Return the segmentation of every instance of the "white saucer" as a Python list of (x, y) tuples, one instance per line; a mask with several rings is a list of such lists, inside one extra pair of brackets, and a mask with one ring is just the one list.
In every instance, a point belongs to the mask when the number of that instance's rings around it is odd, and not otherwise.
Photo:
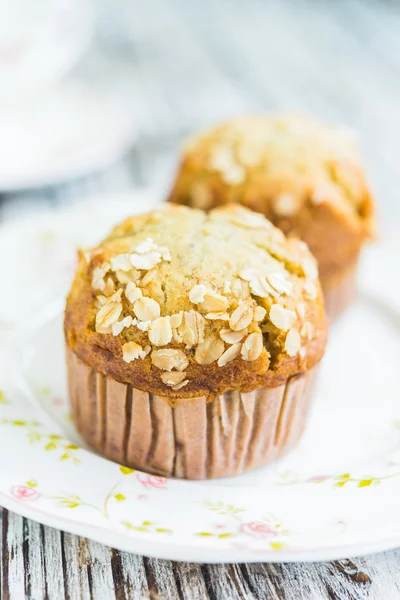
[(394, 276), (397, 242), (372, 250), (362, 266), (361, 295), (333, 331), (321, 370), (314, 406), (304, 438), (290, 454), (272, 466), (238, 477), (210, 482), (171, 481), (127, 469), (106, 460), (86, 449), (70, 421), (63, 351), (62, 306), (73, 271), (76, 243), (87, 244), (102, 236), (109, 227), (129, 213), (146, 210), (159, 199), (134, 192), (124, 198), (108, 198), (105, 205), (99, 199), (0, 227), (0, 254), (13, 260), (3, 262), (3, 281), (8, 281), (10, 293), (0, 294), (0, 465), (0, 503), (9, 509), (40, 522), (132, 552), (169, 559), (209, 562), (301, 561), (337, 559), (400, 546), (400, 407), (399, 400), (400, 310), (380, 293), (385, 279), (377, 286), (381, 264)]
[(73, 80), (66, 80), (55, 87), (13, 106), (8, 101), (0, 105), (0, 191), (12, 191), (53, 184), (100, 170), (114, 162), (125, 154), (134, 141), (136, 132), (134, 120), (128, 106), (110, 93), (94, 85)]

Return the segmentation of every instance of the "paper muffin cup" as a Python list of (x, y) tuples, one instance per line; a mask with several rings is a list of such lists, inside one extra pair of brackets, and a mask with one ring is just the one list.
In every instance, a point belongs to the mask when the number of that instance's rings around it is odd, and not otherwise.
[(356, 293), (356, 281), (358, 265), (358, 258), (353, 264), (347, 267), (333, 277), (329, 279), (321, 281), (324, 294), (325, 308), (329, 324), (331, 324), (353, 303)]
[(66, 346), (67, 364), (72, 417), (79, 432), (86, 442), (100, 454), (120, 464), (158, 475), (196, 480), (216, 478), (239, 474), (263, 466), (284, 454), (298, 441), (304, 428), (310, 403), (311, 389), (315, 369), (304, 374), (289, 378), (284, 385), (272, 388), (264, 388), (246, 393), (230, 391), (223, 394), (176, 400), (176, 406), (172, 407), (168, 399), (135, 389), (129, 384), (121, 383), (94, 370)]

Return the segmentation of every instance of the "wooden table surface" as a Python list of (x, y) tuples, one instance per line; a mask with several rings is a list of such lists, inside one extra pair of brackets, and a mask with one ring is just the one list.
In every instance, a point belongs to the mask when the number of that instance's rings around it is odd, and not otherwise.
[[(295, 110), (314, 114), (329, 121), (345, 123), (359, 132), (361, 145), (376, 194), (383, 228), (400, 219), (399, 191), (400, 187), (399, 149), (400, 131), (400, 4), (394, 0), (201, 0), (149, 0), (140, 3), (127, 0), (103, 0), (99, 5), (99, 32), (96, 45), (77, 70), (78, 74), (111, 73), (115, 84), (122, 82), (137, 120), (138, 140), (128, 157), (103, 173), (54, 187), (0, 197), (0, 219), (12, 219), (24, 213), (93, 193), (122, 190), (129, 187), (168, 182), (174, 167), (178, 143), (187, 132), (230, 115), (252, 111)], [(2, 599), (143, 599), (308, 599), (367, 598), (387, 600), (400, 598), (400, 550), (362, 558), (311, 564), (197, 565), (145, 558), (113, 550), (99, 544), (37, 524), (2, 509), (0, 535), (0, 591)]]

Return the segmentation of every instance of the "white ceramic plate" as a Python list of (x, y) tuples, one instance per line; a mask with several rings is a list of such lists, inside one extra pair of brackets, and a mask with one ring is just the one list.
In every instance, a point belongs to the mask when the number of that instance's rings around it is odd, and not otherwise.
[(400, 492), (400, 416), (399, 391), (400, 313), (392, 300), (400, 286), (393, 280), (399, 245), (398, 241), (372, 250), (363, 266), (360, 298), (333, 331), (322, 369), (313, 410), (305, 436), (293, 452), (275, 465), (240, 477), (204, 483), (169, 480), (125, 469), (86, 450), (70, 421), (64, 366), (62, 330), (63, 299), (73, 274), (75, 246), (93, 243), (126, 214), (145, 210), (155, 203), (156, 194), (134, 193), (127, 197), (107, 198), (106, 204), (98, 199), (0, 227), (0, 255), (2, 259), (2, 280), (0, 300), (0, 502), (5, 507), (40, 522), (132, 552), (171, 559), (205, 562), (325, 560), (382, 550), (400, 545), (400, 516), (397, 504)]
[(134, 121), (129, 107), (114, 95), (94, 84), (71, 80), (63, 82), (28, 101), (4, 108), (0, 112), (0, 191), (9, 191), (43, 186), (78, 177), (107, 167), (125, 154), (133, 143), (136, 136)]

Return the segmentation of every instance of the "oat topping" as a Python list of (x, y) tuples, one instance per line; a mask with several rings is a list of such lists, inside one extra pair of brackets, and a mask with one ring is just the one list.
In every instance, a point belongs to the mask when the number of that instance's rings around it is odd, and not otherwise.
[(269, 296), (278, 297), (279, 295), (274, 288), (271, 287), (267, 281), (266, 278), (261, 275), (260, 274), (259, 278), (254, 278), (250, 280), (250, 286), (252, 293), (256, 296), (263, 298), (268, 298)]
[(148, 333), (149, 340), (153, 345), (158, 346), (164, 346), (170, 343), (172, 339), (172, 330), (169, 318), (167, 317), (160, 317), (151, 322), (151, 324)]
[(92, 281), (92, 289), (97, 290), (103, 291), (105, 287), (104, 277), (110, 267), (110, 263), (104, 262), (101, 266), (97, 267), (93, 270)]
[(152, 321), (156, 319), (160, 316), (160, 306), (156, 301), (151, 298), (145, 297), (141, 297), (133, 304), (133, 309), (136, 315), (140, 321)]
[(151, 354), (151, 360), (153, 365), (162, 370), (171, 371), (175, 369), (179, 371), (184, 371), (189, 363), (188, 358), (182, 350), (177, 349), (165, 348), (166, 349), (153, 350)]
[(146, 254), (155, 251), (157, 251), (157, 246), (154, 242), (152, 238), (146, 238), (146, 239), (134, 248), (134, 251), (139, 254)]
[(233, 185), (242, 183), (245, 177), (245, 168), (236, 162), (230, 149), (223, 146), (215, 148), (210, 156), (209, 163), (210, 167), (220, 172), (225, 182)]
[(145, 358), (146, 354), (145, 350), (143, 350), (142, 346), (134, 342), (129, 342), (122, 345), (123, 359), (125, 362), (129, 363), (136, 359), (141, 358), (141, 359)]
[(288, 310), (284, 308), (279, 304), (273, 304), (270, 309), (269, 316), (272, 323), (279, 329), (285, 331), (289, 330), (294, 324), (296, 320), (296, 314), (292, 311)]
[(128, 272), (127, 272), (120, 270), (115, 271), (115, 275), (120, 284), (128, 284), (129, 282), (136, 281), (139, 279), (139, 272), (134, 269), (132, 269)]
[(252, 333), (248, 335), (241, 347), (241, 353), (243, 360), (250, 361), (256, 360), (260, 356), (263, 349), (263, 337), (261, 333)]
[(255, 309), (254, 310), (254, 319), (256, 322), (260, 322), (264, 320), (265, 317), (267, 312), (265, 308), (261, 306), (257, 305)]
[(229, 322), (230, 328), (234, 331), (239, 331), (245, 329), (252, 322), (254, 313), (252, 308), (246, 304), (242, 303), (234, 310), (230, 318)]
[(289, 194), (280, 194), (274, 201), (274, 209), (275, 213), (281, 216), (293, 216), (297, 211), (298, 205), (295, 197)]
[(102, 330), (109, 328), (112, 324), (116, 322), (121, 314), (122, 310), (122, 304), (118, 302), (108, 302), (101, 307), (97, 313), (96, 318), (96, 331), (102, 333)]
[(120, 254), (111, 258), (110, 262), (111, 266), (111, 269), (116, 272), (118, 271), (127, 272), (131, 270), (132, 268), (132, 264), (130, 263), (129, 256), (128, 254)]
[(226, 169), (222, 171), (222, 176), (226, 183), (234, 185), (239, 184), (243, 182), (245, 178), (245, 171), (243, 167), (239, 164), (235, 164)]
[(129, 258), (131, 265), (136, 268), (140, 270), (147, 270), (152, 269), (156, 265), (162, 261), (160, 253), (156, 252), (151, 252), (147, 254), (140, 254), (132, 253)]
[(306, 281), (303, 287), (306, 297), (310, 299), (311, 300), (315, 300), (317, 296), (317, 288), (315, 284), (309, 281)]
[(96, 307), (99, 308), (105, 304), (109, 301), (107, 297), (103, 295), (99, 294), (101, 295), (97, 295), (96, 300)]
[(315, 188), (312, 194), (310, 199), (312, 204), (316, 206), (320, 205), (327, 201), (328, 203), (332, 198), (336, 198), (340, 194), (340, 190), (335, 189), (332, 185), (325, 184)]
[(108, 277), (105, 284), (103, 291), (103, 294), (106, 296), (110, 296), (114, 293), (115, 289), (115, 285), (114, 282), (111, 277)]
[(205, 295), (207, 291), (207, 287), (205, 285), (199, 284), (193, 287), (189, 293), (189, 299), (192, 303), (197, 304), (203, 302), (204, 300)]
[(207, 365), (212, 363), (218, 360), (224, 352), (225, 347), (223, 341), (214, 335), (210, 335), (210, 336), (197, 346), (195, 354), (195, 359), (198, 364), (203, 365)]
[(186, 372), (173, 371), (171, 372), (165, 372), (161, 373), (161, 379), (165, 385), (172, 386), (178, 385), (178, 384), (182, 383), (186, 376)]
[[(318, 291), (316, 263), (304, 246), (287, 241), (275, 231), (264, 217), (241, 207), (236, 207), (224, 217), (223, 209), (210, 218), (210, 232), (206, 233), (213, 249), (212, 228), (216, 231), (215, 245), (222, 244), (220, 252), (226, 252), (225, 238), (218, 233), (227, 221), (234, 230), (240, 245), (240, 235), (246, 240), (248, 256), (235, 267), (235, 244), (230, 257), (227, 253), (220, 279), (213, 271), (213, 262), (195, 265), (192, 277), (184, 275), (172, 285), (181, 285), (182, 295), (173, 306), (176, 312), (169, 310), (171, 287), (176, 273), (163, 263), (171, 261), (171, 254), (166, 246), (158, 245), (151, 236), (136, 245), (123, 245), (122, 240), (117, 243), (120, 253), (110, 257), (110, 253), (104, 253), (105, 260), (93, 270), (91, 283), (94, 297), (96, 333), (122, 337), (122, 357), (126, 363), (149, 356), (152, 366), (162, 371), (160, 378), (165, 385), (176, 391), (188, 384), (187, 371), (190, 361), (198, 365), (216, 364), (221, 367), (236, 359), (248, 362), (256, 361), (262, 355), (267, 364), (277, 342), (290, 357), (305, 351), (301, 344), (313, 339), (314, 329), (312, 323), (305, 321), (307, 300), (316, 298)], [(178, 260), (185, 262), (186, 256), (178, 253)], [(123, 341), (136, 336), (139, 341)], [(286, 336), (277, 334), (272, 325)]]
[(289, 356), (293, 357), (297, 355), (300, 349), (301, 340), (299, 332), (295, 328), (291, 328), (287, 334), (285, 342), (285, 350)]
[[(210, 208), (218, 199), (212, 197), (213, 183), (219, 179), (229, 187), (218, 195), (227, 198), (231, 197), (229, 186), (258, 182), (261, 189), (273, 190), (276, 196), (271, 204), (275, 214), (285, 217), (293, 216), (310, 197), (314, 204), (325, 201), (358, 205), (362, 200), (364, 176), (360, 172), (358, 152), (354, 140), (341, 134), (341, 128), (332, 127), (306, 117), (295, 115), (261, 115), (240, 117), (225, 122), (199, 134), (196, 139), (184, 147), (184, 159), (175, 186), (179, 189), (178, 196), (187, 194), (189, 185), (194, 188), (198, 183), (202, 188), (202, 196), (207, 195), (206, 207), (197, 203), (197, 197), (193, 195), (194, 206), (198, 208)], [(338, 170), (337, 182), (332, 181), (330, 170), (326, 168), (327, 159)], [(196, 166), (188, 170), (187, 165), (194, 163), (196, 157)]]
[(154, 252), (158, 253), (164, 261), (171, 261), (171, 256), (170, 252), (168, 248), (164, 246), (158, 246), (154, 242), (152, 238), (147, 238), (134, 248), (134, 253), (141, 254), (150, 254)]
[(271, 229), (272, 227), (271, 223), (262, 215), (258, 213), (249, 211), (244, 209), (240, 206), (236, 206), (234, 215), (231, 218), (231, 222), (242, 227), (253, 229)]
[(224, 312), (228, 307), (228, 302), (227, 298), (220, 294), (208, 288), (207, 288), (204, 294), (203, 299), (198, 305), (201, 310), (205, 312)]
[(172, 372), (163, 372), (161, 375), (161, 379), (164, 384), (170, 387), (175, 391), (177, 391), (189, 383), (189, 379), (185, 379), (186, 375), (185, 372), (174, 371)]
[(192, 288), (189, 294), (189, 300), (193, 303), (198, 305), (201, 310), (213, 312), (224, 312), (228, 306), (227, 298), (202, 284), (198, 284)]
[(196, 311), (193, 310), (189, 311), (184, 311), (182, 315), (182, 321), (177, 330), (178, 335), (184, 344), (189, 347), (192, 347), (199, 343), (203, 342), (204, 340), (205, 319)]
[(127, 328), (131, 326), (133, 320), (131, 316), (128, 315), (128, 316), (123, 319), (119, 321), (114, 322), (111, 326), (111, 328), (113, 336), (116, 336), (120, 334), (124, 328)]
[(236, 343), (231, 346), (222, 354), (218, 360), (218, 366), (221, 367), (225, 366), (227, 363), (233, 360), (239, 356), (240, 354), (242, 344), (240, 343)]
[(121, 300), (123, 290), (120, 288), (121, 289), (117, 289), (108, 299), (109, 303), (111, 301), (116, 302), (120, 302)]
[(206, 319), (211, 320), (216, 320), (229, 321), (230, 318), (228, 313), (224, 312), (216, 312), (212, 313), (207, 313), (205, 316)]
[(312, 323), (308, 322), (305, 322), (302, 327), (301, 331), (300, 332), (301, 336), (305, 338), (310, 340), (313, 338), (313, 334), (314, 330)]
[(142, 286), (146, 286), (157, 277), (157, 269), (155, 268), (153, 268), (146, 273), (141, 280), (141, 284)]
[(306, 312), (306, 308), (304, 303), (302, 301), (297, 307), (296, 309), (297, 313), (301, 319), (305, 319)]
[(182, 311), (179, 313), (174, 314), (169, 317), (170, 323), (172, 328), (175, 329), (179, 327), (181, 325), (183, 316)]
[(243, 299), (247, 298), (250, 294), (250, 287), (247, 281), (243, 281), (242, 279), (237, 278), (232, 282), (231, 287), (231, 292), (234, 297), (238, 299)]
[(125, 295), (129, 302), (133, 303), (134, 305), (135, 301), (142, 297), (142, 292), (140, 288), (136, 286), (136, 285), (133, 281), (129, 281), (126, 286), (125, 291)]
[(149, 331), (152, 321), (148, 320), (149, 321), (143, 321), (139, 322), (136, 318), (136, 324), (137, 328), (143, 332), (145, 332)]
[(186, 379), (171, 388), (175, 391), (181, 390), (180, 389), (185, 386), (190, 382), (188, 381), (190, 380)]
[(229, 344), (234, 344), (240, 342), (246, 334), (247, 330), (245, 329), (241, 331), (233, 331), (230, 329), (222, 329), (220, 332), (220, 336), (223, 341)]
[(267, 278), (268, 282), (278, 293), (288, 295), (292, 294), (293, 287), (291, 283), (287, 279), (283, 273), (279, 272), (274, 272), (267, 274)]
[(318, 277), (318, 268), (315, 260), (314, 260), (310, 258), (303, 261), (302, 265), (304, 273), (306, 277), (312, 280), (316, 280)]

